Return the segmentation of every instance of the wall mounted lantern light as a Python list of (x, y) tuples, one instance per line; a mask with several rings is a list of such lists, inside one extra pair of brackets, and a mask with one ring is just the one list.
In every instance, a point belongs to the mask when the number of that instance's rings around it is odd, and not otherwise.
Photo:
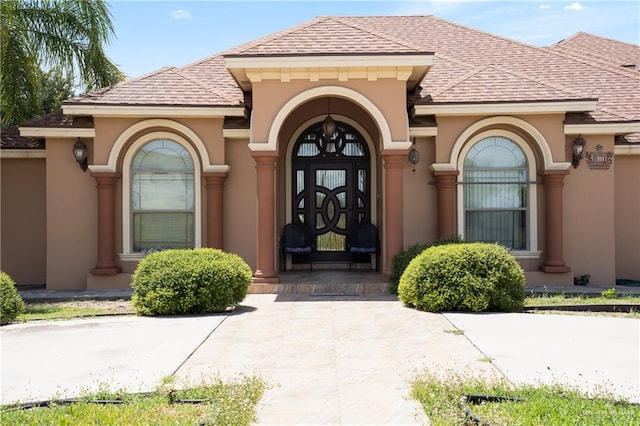
[(577, 168), (580, 162), (584, 155), (586, 143), (585, 139), (579, 135), (572, 143), (572, 167)]
[(336, 123), (334, 119), (330, 116), (330, 100), (331, 99), (327, 98), (328, 104), (328, 113), (324, 120), (323, 121), (322, 126), (322, 130), (326, 138), (329, 140), (335, 131), (336, 129)]
[(88, 166), (87, 157), (87, 148), (85, 143), (78, 138), (73, 147), (73, 154), (80, 167), (84, 171), (86, 171)]
[(408, 161), (414, 165), (413, 170), (415, 173), (415, 165), (419, 162), (420, 158), (420, 156), (419, 152), (415, 147), (415, 138), (413, 141), (413, 146), (408, 153)]

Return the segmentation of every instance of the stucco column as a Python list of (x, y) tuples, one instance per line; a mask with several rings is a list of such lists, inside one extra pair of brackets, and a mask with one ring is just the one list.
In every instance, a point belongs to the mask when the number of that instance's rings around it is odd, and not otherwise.
[(205, 180), (207, 195), (207, 215), (206, 220), (207, 226), (206, 247), (223, 249), (223, 207), (224, 181), (227, 175), (225, 172), (206, 172), (201, 174)]
[(456, 180), (460, 171), (450, 170), (444, 171), (432, 171), (436, 180), (437, 198), (437, 236), (438, 240), (446, 239), (458, 235), (456, 228)]
[(384, 257), (384, 276), (390, 276), (392, 272), (392, 258), (403, 250), (403, 172), (404, 166), (407, 156), (407, 151), (403, 151), (383, 151), (382, 153), (384, 172), (384, 182), (385, 186), (384, 193), (385, 200), (384, 207), (384, 222), (385, 238), (383, 251)]
[(545, 200), (545, 259), (543, 265), (539, 268), (545, 272), (552, 272), (560, 273), (567, 272), (571, 269), (566, 266), (563, 256), (563, 182), (564, 178), (569, 172), (566, 170), (552, 170), (541, 173), (544, 180)]
[(115, 186), (120, 177), (119, 173), (90, 173), (97, 183), (98, 219), (98, 256), (96, 267), (90, 271), (94, 275), (115, 275), (121, 271), (116, 262), (115, 255)]
[(277, 152), (253, 152), (252, 154), (256, 163), (257, 177), (257, 196), (258, 220), (257, 227), (258, 231), (257, 250), (257, 268), (254, 275), (253, 281), (257, 283), (274, 283), (279, 282), (275, 266), (275, 187), (275, 164), (277, 157)]

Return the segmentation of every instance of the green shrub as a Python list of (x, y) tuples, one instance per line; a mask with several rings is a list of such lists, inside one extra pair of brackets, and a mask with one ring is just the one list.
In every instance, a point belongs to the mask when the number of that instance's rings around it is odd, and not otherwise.
[(393, 257), (392, 262), (392, 273), (390, 279), (391, 283), (390, 288), (390, 292), (397, 295), (400, 279), (406, 268), (413, 259), (428, 248), (441, 245), (462, 243), (463, 241), (458, 237), (453, 237), (451, 238), (428, 243), (418, 244), (411, 246), (402, 252)]
[(9, 323), (14, 320), (17, 316), (23, 312), (24, 308), (24, 303), (15, 286), (15, 282), (13, 280), (7, 273), (0, 271), (0, 288), (1, 292), (0, 307), (0, 325), (4, 325)]
[(465, 243), (431, 247), (410, 262), (401, 278), (398, 290), (399, 298), (405, 304), (414, 306), (419, 309), (433, 312), (452, 311), (515, 311), (522, 310), (525, 296), (524, 287), (525, 278), (523, 270), (512, 255), (503, 246), (483, 243)]
[(149, 254), (139, 263), (132, 277), (132, 286), (133, 290), (132, 303), (137, 313), (143, 315), (197, 314), (202, 313), (221, 312), (234, 307), (245, 298), (252, 279), (252, 270), (240, 256), (215, 249), (203, 248), (204, 249), (184, 250), (173, 249)]

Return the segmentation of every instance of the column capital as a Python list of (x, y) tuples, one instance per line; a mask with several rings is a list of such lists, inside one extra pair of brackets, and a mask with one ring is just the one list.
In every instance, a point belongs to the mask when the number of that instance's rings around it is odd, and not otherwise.
[(279, 156), (277, 151), (254, 151), (250, 153), (255, 160), (257, 165), (265, 165), (274, 164), (278, 157)]
[(121, 173), (117, 172), (90, 172), (90, 176), (94, 178), (98, 183), (105, 184), (115, 183), (121, 177)]
[(221, 183), (227, 178), (228, 174), (228, 172), (204, 172), (200, 174), (205, 180), (207, 185)]
[(436, 177), (436, 178), (441, 177), (452, 177), (454, 178), (456, 177), (461, 173), (457, 170), (432, 170), (432, 175)]
[(404, 149), (400, 150), (384, 150), (380, 153), (384, 161), (384, 168), (393, 167), (398, 167), (396, 168), (404, 167), (406, 160), (407, 162), (407, 157), (409, 150), (408, 149)]

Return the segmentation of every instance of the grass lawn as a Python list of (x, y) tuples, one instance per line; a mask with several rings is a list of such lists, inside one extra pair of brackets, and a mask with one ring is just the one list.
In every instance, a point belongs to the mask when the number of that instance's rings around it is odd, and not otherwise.
[(25, 309), (23, 313), (16, 318), (16, 322), (24, 322), (38, 320), (68, 319), (106, 315), (113, 315), (134, 314), (134, 311), (129, 300), (83, 300), (79, 301), (41, 302), (31, 303), (25, 300)]
[(460, 403), (462, 395), (488, 395), (505, 396), (518, 399), (518, 401), (490, 402), (477, 405), (470, 403), (466, 404), (471, 413), (492, 425), (529, 425), (533, 426), (578, 425), (584, 426), (617, 425), (640, 425), (640, 407), (624, 401), (616, 401), (606, 395), (585, 395), (577, 391), (569, 390), (565, 387), (544, 385), (536, 386), (520, 386), (515, 388), (504, 382), (489, 384), (479, 379), (464, 379), (458, 376), (443, 379), (429, 373), (424, 373), (415, 379), (412, 385), (412, 394), (422, 405), (433, 426), (474, 424), (467, 418), (463, 407)]
[[(129, 394), (118, 392), (103, 391), (80, 398), (83, 402), (67, 404), (55, 404), (42, 408), (19, 409), (13, 406), (3, 406), (0, 415), (0, 422), (3, 426), (16, 425), (144, 425), (248, 425), (257, 422), (256, 405), (263, 395), (267, 385), (260, 379), (255, 377), (243, 377), (235, 381), (225, 383), (217, 378), (214, 383), (184, 390), (176, 390), (166, 387), (149, 394)], [(121, 403), (97, 403), (98, 401), (121, 401)]]
[(634, 295), (625, 295), (617, 294), (612, 297), (605, 297), (601, 296), (595, 297), (591, 297), (581, 294), (547, 294), (528, 296), (525, 300), (525, 306), (544, 306), (567, 305), (571, 305), (622, 304), (636, 304), (640, 305), (640, 296)]

